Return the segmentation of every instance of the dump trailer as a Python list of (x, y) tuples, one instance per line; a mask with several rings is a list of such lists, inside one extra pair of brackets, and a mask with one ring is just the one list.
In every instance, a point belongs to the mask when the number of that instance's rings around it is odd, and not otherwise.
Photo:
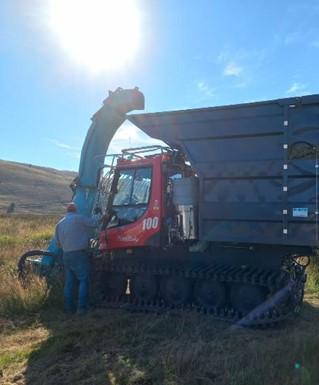
[[(138, 90), (118, 90), (110, 94), (103, 107), (95, 114), (82, 151), (79, 175), (73, 185), (75, 201), (83, 214), (90, 215), (100, 210), (106, 217), (92, 245), (92, 279), (93, 295), (96, 303), (113, 306), (126, 306), (135, 310), (162, 311), (173, 308), (195, 310), (247, 326), (266, 326), (288, 319), (300, 312), (306, 279), (305, 268), (318, 247), (318, 193), (319, 95), (315, 95), (227, 106), (155, 113), (125, 115), (132, 109), (143, 109), (144, 97)], [(102, 163), (109, 143), (117, 128), (126, 118), (151, 137), (162, 140), (168, 145), (126, 149), (120, 154), (110, 156), (106, 165)], [(41, 255), (37, 262), (43, 267), (52, 265), (52, 258), (60, 253), (53, 239), (47, 252), (35, 251), (27, 253), (20, 259), (20, 271), (24, 271), (31, 255)]]

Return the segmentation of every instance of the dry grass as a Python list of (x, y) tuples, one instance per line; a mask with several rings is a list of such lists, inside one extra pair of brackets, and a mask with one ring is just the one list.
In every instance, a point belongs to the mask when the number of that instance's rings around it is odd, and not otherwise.
[(308, 268), (307, 287), (307, 291), (310, 293), (319, 293), (319, 255), (316, 255), (316, 256), (312, 258), (310, 264)]
[(0, 217), (1, 246), (0, 261), (0, 342), (0, 384), (48, 384), (166, 385), (319, 385), (319, 300), (317, 288), (318, 267), (314, 263), (309, 270), (310, 276), (307, 302), (299, 319), (280, 328), (261, 331), (251, 330), (233, 330), (228, 323), (214, 321), (209, 317), (188, 313), (173, 312), (165, 315), (143, 314), (134, 314), (119, 310), (95, 310), (85, 317), (66, 318), (59, 308), (52, 306), (52, 296), (44, 282), (38, 279), (33, 280), (31, 287), (25, 289), (18, 284), (14, 271), (17, 256), (27, 249), (44, 247), (58, 218), (32, 217)]
[(38, 312), (43, 306), (47, 300), (49, 291), (45, 280), (35, 276), (31, 278), (27, 285), (22, 285), (20, 281), (17, 279), (16, 274), (0, 272), (2, 278), (0, 284), (0, 296), (1, 300), (0, 305), (0, 315), (8, 317), (9, 316), (17, 316), (23, 314)]
[(0, 215), (0, 265), (10, 266), (15, 265), (18, 257), (27, 250), (46, 247), (48, 241), (52, 237), (54, 226), (58, 218), (57, 216), (27, 215), (20, 216), (12, 215), (13, 216)]
[(159, 316), (155, 315), (133, 314), (118, 310), (96, 310), (86, 317), (66, 319), (61, 313), (46, 312), (42, 314), (40, 319), (32, 324), (7, 327), (5, 334), (0, 337), (1, 348), (0, 363), (3, 368), (4, 377), (8, 384), (15, 383), (14, 378), (20, 378), (20, 384), (95, 384), (118, 385), (248, 385), (317, 385), (319, 381), (319, 371), (317, 365), (319, 358), (319, 323), (318, 308), (308, 306), (299, 320), (280, 329), (262, 331), (246, 330), (233, 331), (228, 324), (214, 321), (196, 314), (187, 314), (173, 313)]
[(46, 248), (48, 241), (52, 236), (54, 225), (57, 220), (56, 216), (50, 217), (44, 216), (0, 216), (0, 299), (0, 316), (9, 316), (25, 314), (39, 311), (46, 301), (48, 296), (48, 288), (45, 280), (35, 276), (30, 280), (29, 285), (23, 287), (17, 277), (16, 266), (18, 258), (26, 251), (32, 249)]

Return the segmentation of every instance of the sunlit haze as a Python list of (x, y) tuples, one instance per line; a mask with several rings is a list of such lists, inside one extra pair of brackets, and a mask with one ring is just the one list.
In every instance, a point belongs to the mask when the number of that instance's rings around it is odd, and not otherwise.
[(134, 60), (140, 41), (140, 14), (134, 0), (50, 0), (48, 12), (48, 25), (57, 39), (62, 48), (69, 58), (77, 64), (85, 66), (92, 72), (98, 72), (125, 67), (130, 61)]

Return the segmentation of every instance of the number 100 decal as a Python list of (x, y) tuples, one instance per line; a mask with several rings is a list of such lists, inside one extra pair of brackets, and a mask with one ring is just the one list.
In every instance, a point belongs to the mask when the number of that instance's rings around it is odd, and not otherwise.
[(156, 217), (149, 217), (144, 219), (142, 225), (143, 230), (157, 229), (156, 228), (158, 227), (159, 223), (159, 217), (155, 216)]

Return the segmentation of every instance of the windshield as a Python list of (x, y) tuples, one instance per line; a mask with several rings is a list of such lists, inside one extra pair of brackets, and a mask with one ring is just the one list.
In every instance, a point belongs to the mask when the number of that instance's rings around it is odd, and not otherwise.
[(152, 175), (152, 167), (144, 167), (137, 169), (128, 169), (120, 170), (117, 184), (116, 193), (113, 202), (113, 209), (116, 213), (116, 221), (111, 221), (110, 226), (120, 225), (133, 222), (143, 215), (146, 210), (150, 195)]
[(121, 170), (117, 184), (117, 192), (114, 198), (113, 205), (115, 206), (132, 205), (147, 204), (149, 199), (151, 183), (151, 168), (150, 167), (146, 168), (136, 169), (131, 169)]

